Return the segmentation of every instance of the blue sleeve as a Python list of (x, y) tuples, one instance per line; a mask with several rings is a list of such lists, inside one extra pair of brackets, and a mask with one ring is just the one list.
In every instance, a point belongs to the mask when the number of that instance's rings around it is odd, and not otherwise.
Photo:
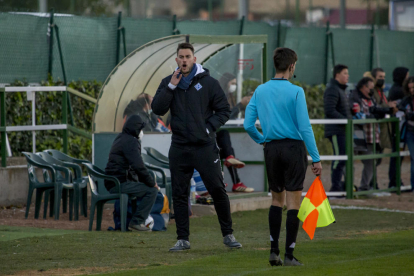
[(296, 100), (296, 114), (299, 131), (305, 143), (307, 149), (312, 159), (315, 163), (320, 161), (320, 158), (313, 132), (310, 122), (305, 96), (303, 89), (299, 89)]
[(258, 116), (257, 108), (256, 103), (256, 97), (257, 93), (255, 92), (248, 105), (246, 108), (245, 114), (244, 127), (246, 131), (249, 135), (256, 143), (260, 144), (265, 142), (264, 136), (258, 131), (255, 125), (256, 120)]

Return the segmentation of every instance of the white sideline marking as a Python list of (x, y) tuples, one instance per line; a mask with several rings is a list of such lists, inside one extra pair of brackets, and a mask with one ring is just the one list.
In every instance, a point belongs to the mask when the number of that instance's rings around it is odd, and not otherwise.
[(414, 212), (412, 211), (407, 211), (391, 209), (383, 208), (364, 207), (356, 206), (344, 206), (332, 205), (331, 207), (332, 209), (336, 209), (355, 210), (367, 210), (383, 212), (388, 212), (403, 213), (414, 214)]

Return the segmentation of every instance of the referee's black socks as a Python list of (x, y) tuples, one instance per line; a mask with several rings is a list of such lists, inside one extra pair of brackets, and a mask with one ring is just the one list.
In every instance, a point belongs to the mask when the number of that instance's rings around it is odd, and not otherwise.
[(299, 225), (298, 210), (297, 210), (292, 209), (287, 211), (286, 230), (286, 239), (285, 254), (289, 259), (293, 259), (293, 253), (296, 241)]
[(278, 240), (279, 240), (280, 231), (282, 219), (282, 212), (283, 208), (271, 205), (269, 212), (269, 223), (270, 233), (271, 249), (271, 253), (276, 253), (276, 255), (279, 255), (280, 251), (279, 250)]

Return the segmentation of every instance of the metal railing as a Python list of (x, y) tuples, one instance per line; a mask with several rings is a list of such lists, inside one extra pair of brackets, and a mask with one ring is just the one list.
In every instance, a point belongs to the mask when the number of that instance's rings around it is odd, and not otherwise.
[[(346, 174), (345, 181), (346, 191), (342, 192), (327, 192), (327, 196), (345, 196), (349, 199), (356, 195), (365, 195), (379, 192), (394, 191), (400, 194), (401, 192), (401, 156), (408, 156), (411, 154), (407, 151), (400, 152), (400, 141), (399, 118), (387, 118), (385, 119), (358, 119), (354, 120), (342, 119), (311, 119), (310, 122), (313, 125), (339, 124), (346, 125), (346, 155), (320, 155), (321, 161), (332, 161), (341, 160), (346, 161)], [(396, 187), (385, 189), (375, 189), (367, 191), (353, 191), (354, 186), (353, 181), (354, 176), (353, 163), (356, 160), (361, 160), (374, 159), (374, 169), (373, 180), (376, 184), (376, 159), (384, 157), (393, 157), (397, 158), (396, 167)], [(376, 143), (373, 144), (373, 154), (355, 155), (354, 152), (354, 125), (373, 124), (373, 130), (379, 123), (390, 123), (394, 125), (395, 140), (394, 140), (396, 151), (389, 153), (376, 153)], [(229, 120), (224, 128), (230, 132), (245, 132), (243, 125), (244, 119)], [(249, 161), (241, 160), (248, 165), (265, 165), (264, 161)], [(267, 184), (266, 169), (265, 172), (265, 191), (267, 191)], [(256, 122), (256, 126), (260, 129), (260, 123), (258, 119)], [(308, 156), (308, 161), (312, 160), (310, 156)], [(306, 195), (305, 191), (302, 195)]]
[[(92, 140), (92, 134), (89, 132), (68, 124), (68, 93), (75, 95), (89, 102), (96, 104), (96, 99), (93, 98), (67, 86), (44, 86), (32, 87), (10, 87), (0, 88), (0, 114), (1, 120), (0, 119), (1, 146), (1, 167), (7, 167), (7, 149), (6, 145), (8, 145), (7, 132), (30, 131), (32, 132), (32, 148), (33, 152), (36, 152), (36, 135), (35, 131), (50, 130), (62, 130), (63, 132), (62, 139), (63, 137), (63, 152), (68, 153), (68, 131)], [(48, 125), (36, 125), (36, 92), (51, 92), (54, 91), (62, 91), (62, 124)], [(27, 100), (31, 101), (32, 109), (32, 125), (16, 126), (6, 126), (6, 93), (12, 93), (15, 92), (26, 92)]]

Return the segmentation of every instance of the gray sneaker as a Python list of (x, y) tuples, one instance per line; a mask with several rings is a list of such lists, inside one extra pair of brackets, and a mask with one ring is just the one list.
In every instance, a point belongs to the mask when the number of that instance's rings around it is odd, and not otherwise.
[(226, 235), (223, 239), (223, 244), (232, 249), (237, 248), (241, 248), (242, 246), (235, 238), (233, 234), (228, 234), (230, 235)]
[(178, 240), (174, 247), (170, 248), (169, 251), (172, 252), (188, 250), (190, 249), (190, 242), (185, 240)]
[(294, 257), (292, 258), (294, 259), (291, 259), (285, 255), (284, 262), (284, 266), (303, 266), (303, 265), (299, 260)]
[(151, 232), (151, 229), (145, 226), (145, 224), (136, 225), (132, 225), (130, 224), (128, 228), (129, 230), (134, 231), (144, 231)]
[(277, 254), (273, 252), (270, 254), (269, 261), (270, 265), (273, 266), (282, 266), (283, 264), (283, 262), (281, 258), (280, 259), (280, 255), (275, 255)]

